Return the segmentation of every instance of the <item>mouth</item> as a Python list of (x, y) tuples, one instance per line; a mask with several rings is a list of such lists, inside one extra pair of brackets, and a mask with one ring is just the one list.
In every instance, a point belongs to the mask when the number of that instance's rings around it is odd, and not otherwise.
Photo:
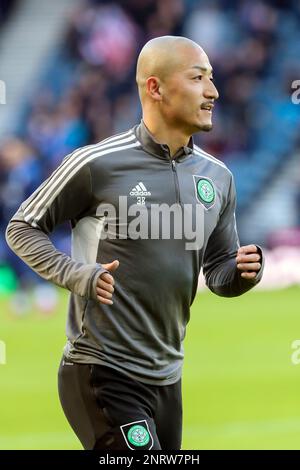
[(212, 110), (214, 106), (215, 105), (211, 103), (207, 103), (202, 105), (201, 106), (201, 110), (203, 110), (209, 113), (210, 114), (212, 114)]

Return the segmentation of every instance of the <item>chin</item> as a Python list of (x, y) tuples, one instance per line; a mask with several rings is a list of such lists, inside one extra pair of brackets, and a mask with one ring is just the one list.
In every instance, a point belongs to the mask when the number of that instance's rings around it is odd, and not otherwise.
[(208, 132), (212, 130), (213, 125), (211, 123), (209, 124), (204, 124), (200, 126), (200, 130), (206, 132)]
[(198, 121), (189, 124), (189, 132), (192, 134), (197, 133), (201, 131), (207, 132), (211, 131), (213, 126), (211, 122), (200, 122)]
[(211, 122), (209, 123), (205, 123), (201, 122), (203, 123), (198, 123), (197, 126), (197, 130), (196, 132), (202, 131), (207, 132), (211, 131), (211, 130), (213, 126)]

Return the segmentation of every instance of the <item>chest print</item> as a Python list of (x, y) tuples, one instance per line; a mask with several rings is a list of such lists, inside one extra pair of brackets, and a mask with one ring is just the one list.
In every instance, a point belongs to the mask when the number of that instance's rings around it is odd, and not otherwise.
[(147, 196), (151, 196), (151, 192), (149, 191), (148, 191), (143, 182), (139, 182), (135, 187), (133, 187), (129, 194), (131, 196), (136, 197), (136, 203), (139, 205), (145, 205), (146, 199)]
[(196, 199), (203, 205), (205, 209), (209, 209), (214, 206), (216, 197), (216, 193), (215, 188), (213, 181), (209, 178), (205, 176), (197, 175), (193, 175), (194, 186)]

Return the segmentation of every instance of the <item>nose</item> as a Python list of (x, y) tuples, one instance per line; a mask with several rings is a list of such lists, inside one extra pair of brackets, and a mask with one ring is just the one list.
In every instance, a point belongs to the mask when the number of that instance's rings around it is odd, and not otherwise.
[(213, 82), (210, 80), (208, 80), (208, 82), (203, 93), (204, 97), (209, 99), (213, 99), (215, 100), (219, 98), (219, 94), (217, 89)]

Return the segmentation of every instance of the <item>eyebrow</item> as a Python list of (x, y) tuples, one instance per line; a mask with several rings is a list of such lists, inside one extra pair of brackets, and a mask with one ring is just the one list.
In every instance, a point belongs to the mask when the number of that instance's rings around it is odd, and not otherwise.
[(204, 72), (209, 72), (207, 73), (211, 74), (213, 73), (213, 69), (211, 69), (213, 68), (209, 69), (206, 67), (201, 66), (197, 65), (195, 65), (190, 68), (192, 69), (198, 69)]

